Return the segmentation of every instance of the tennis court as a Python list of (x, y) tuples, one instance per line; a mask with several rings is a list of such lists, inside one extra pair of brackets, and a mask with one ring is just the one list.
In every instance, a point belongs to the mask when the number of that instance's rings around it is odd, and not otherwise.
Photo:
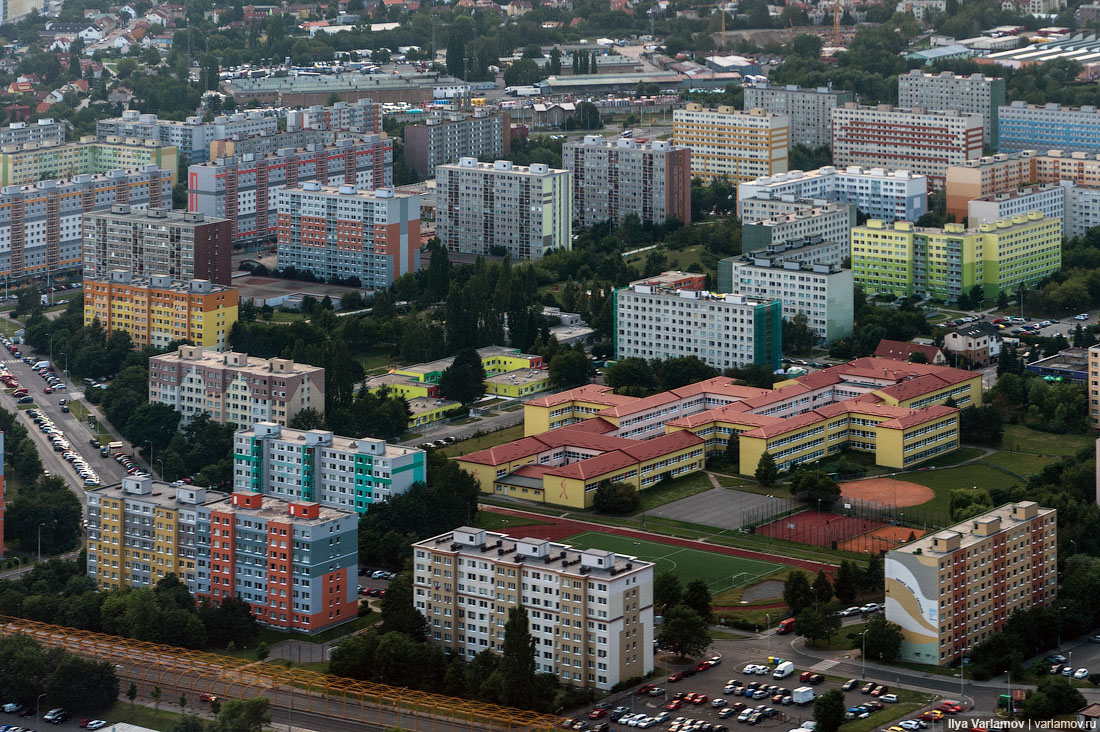
[(654, 573), (671, 572), (678, 576), (684, 584), (697, 579), (705, 581), (713, 592), (752, 583), (785, 568), (785, 565), (671, 545), (594, 532), (586, 532), (569, 537), (564, 542), (578, 549), (595, 548), (632, 556), (655, 563)]

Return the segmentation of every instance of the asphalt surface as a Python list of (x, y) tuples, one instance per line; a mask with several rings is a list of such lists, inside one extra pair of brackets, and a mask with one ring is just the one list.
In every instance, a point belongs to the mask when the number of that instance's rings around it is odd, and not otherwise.
[(770, 496), (733, 490), (726, 488), (718, 488), (670, 503), (648, 512), (650, 515), (707, 525), (727, 529), (738, 529), (745, 525), (759, 519), (760, 515), (767, 510), (777, 513), (788, 508), (786, 501)]

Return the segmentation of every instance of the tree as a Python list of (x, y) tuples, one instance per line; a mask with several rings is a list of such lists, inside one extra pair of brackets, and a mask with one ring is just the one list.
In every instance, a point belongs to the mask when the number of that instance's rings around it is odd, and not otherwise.
[(602, 129), (603, 125), (599, 110), (593, 103), (585, 101), (578, 104), (576, 108), (575, 117), (578, 128), (586, 130), (593, 130)]
[(159, 686), (155, 686), (150, 693), (150, 697), (154, 700), (155, 710), (159, 711), (159, 702), (161, 698), (162, 694), (162, 690)]
[(812, 585), (812, 589), (818, 606), (828, 603), (833, 598), (834, 588), (822, 569), (820, 569)]
[(500, 700), (502, 704), (522, 708), (530, 708), (537, 698), (538, 692), (536, 687), (537, 675), (535, 658), (536, 652), (535, 640), (530, 633), (527, 610), (521, 605), (510, 608), (504, 631), (500, 662), (496, 673), (500, 675)]
[(656, 390), (658, 386), (656, 375), (648, 362), (644, 359), (636, 357), (630, 357), (617, 361), (604, 371), (604, 379), (606, 384), (614, 389), (616, 393), (640, 396)]
[(44, 691), (51, 705), (73, 709), (80, 709), (92, 712), (107, 710), (116, 702), (119, 694), (119, 682), (115, 672), (113, 663), (89, 661), (66, 652), (60, 659), (48, 677)]
[(817, 336), (809, 325), (808, 318), (804, 312), (799, 312), (791, 319), (782, 319), (782, 342), (784, 354), (810, 354)]
[(711, 592), (704, 581), (697, 579), (690, 582), (685, 589), (683, 596), (682, 604), (692, 609), (705, 621), (709, 623), (712, 617), (711, 602)]
[(484, 380), (485, 372), (480, 356), (474, 348), (468, 347), (462, 349), (457, 352), (451, 365), (442, 372), (439, 384), (441, 393), (445, 398), (455, 400), (467, 405), (479, 399), (485, 392)]
[(382, 633), (399, 632), (417, 641), (424, 641), (427, 637), (428, 624), (424, 616), (415, 606), (413, 597), (412, 572), (406, 571), (399, 574), (397, 578), (391, 581), (385, 597), (381, 600)]
[(638, 491), (628, 481), (611, 482), (606, 480), (598, 486), (593, 496), (593, 508), (602, 513), (617, 515), (631, 514), (638, 510), (641, 503), (641, 498)]
[(504, 72), (503, 77), (506, 86), (532, 86), (544, 77), (542, 70), (534, 61), (528, 58), (521, 58), (510, 65)]
[(778, 469), (772, 456), (769, 452), (764, 452), (759, 460), (754, 474), (757, 481), (762, 485), (767, 487), (773, 485), (776, 481), (778, 477)]
[(732, 429), (727, 440), (725, 452), (726, 460), (733, 469), (739, 470), (740, 454), (739, 432)]
[(138, 407), (124, 425), (123, 431), (128, 439), (132, 442), (140, 444), (147, 440), (151, 442), (154, 451), (166, 448), (176, 432), (182, 415), (169, 405), (161, 403), (145, 403)]
[(718, 370), (710, 366), (695, 356), (686, 356), (653, 361), (651, 365), (655, 376), (659, 382), (659, 388), (664, 391), (672, 390), (712, 378), (719, 375)]
[(245, 700), (230, 700), (225, 702), (211, 728), (210, 732), (262, 732), (271, 720), (268, 711), (270, 701), (262, 696)]
[(658, 575), (654, 580), (653, 591), (654, 603), (661, 615), (667, 609), (681, 604), (683, 590), (680, 579), (676, 574), (667, 571)]
[[(176, 721), (169, 729), (168, 732), (207, 732), (208, 728), (205, 722), (200, 718), (193, 716), (186, 716)], [(216, 715), (213, 709), (215, 703), (211, 702), (211, 711)]]
[(552, 385), (563, 388), (586, 383), (590, 374), (591, 366), (589, 359), (582, 353), (568, 348), (556, 354), (550, 359), (548, 371)]
[(881, 556), (873, 555), (868, 559), (868, 564), (864, 571), (862, 581), (862, 587), (864, 591), (874, 592), (882, 590), (884, 586), (884, 574)]
[(255, 653), (257, 661), (265, 661), (269, 657), (270, 653), (268, 645), (263, 640), (257, 645)]
[(178, 701), (182, 714), (185, 709), (187, 704), (187, 698), (185, 694), (181, 694)]
[(882, 615), (876, 615), (867, 623), (865, 631), (866, 635), (865, 646), (868, 658), (884, 663), (891, 663), (897, 658), (903, 638), (901, 628), (897, 624), (887, 621)]
[(805, 573), (800, 570), (791, 571), (784, 583), (783, 598), (784, 602), (788, 607), (792, 616), (796, 616), (806, 608), (813, 606), (815, 598), (813, 590)]
[(452, 32), (448, 40), (445, 63), (448, 74), (458, 78), (465, 78), (466, 67), (465, 52), (465, 45), (458, 32)]
[(915, 364), (927, 364), (928, 360), (927, 355), (922, 351), (914, 350), (909, 354), (908, 361)]
[(325, 429), (325, 423), (324, 416), (317, 409), (311, 408), (301, 409), (288, 423), (288, 428), (299, 430), (304, 430)]
[(859, 590), (859, 570), (850, 560), (842, 560), (835, 577), (835, 584), (834, 591), (837, 599), (844, 603), (852, 603), (858, 594)]
[(831, 508), (832, 504), (840, 497), (841, 491), (839, 485), (827, 474), (823, 471), (817, 470), (798, 471), (791, 480), (791, 494), (813, 506), (818, 501), (824, 502), (826, 509)]
[(837, 732), (844, 721), (845, 709), (845, 702), (843, 692), (838, 689), (832, 689), (823, 694), (815, 700), (813, 710), (816, 723), (815, 732)]
[(685, 605), (678, 605), (667, 611), (658, 638), (659, 647), (674, 651), (682, 659), (700, 654), (709, 646), (711, 639), (706, 621), (693, 610)]
[(796, 632), (810, 642), (815, 643), (822, 640), (828, 641), (840, 628), (840, 616), (829, 609), (806, 608), (796, 616), (795, 623)]
[(136, 699), (138, 692), (137, 685), (133, 682), (131, 682), (126, 692), (126, 696), (130, 703), (132, 708)]

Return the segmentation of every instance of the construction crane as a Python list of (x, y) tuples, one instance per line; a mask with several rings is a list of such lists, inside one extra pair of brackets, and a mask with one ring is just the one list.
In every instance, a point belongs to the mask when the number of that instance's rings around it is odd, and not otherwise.
[(833, 42), (834, 48), (839, 48), (841, 44), (840, 37), (841, 0), (835, 0), (834, 8), (833, 29)]

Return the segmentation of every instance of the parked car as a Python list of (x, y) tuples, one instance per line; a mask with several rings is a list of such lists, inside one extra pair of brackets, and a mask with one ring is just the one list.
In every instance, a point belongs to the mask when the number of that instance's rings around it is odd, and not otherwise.
[(888, 703), (896, 703), (899, 701), (897, 696), (891, 693), (880, 695), (881, 701)]
[(860, 614), (860, 607), (856, 606), (853, 606), (839, 612), (839, 616), (845, 617), (854, 616)]
[(1073, 678), (1078, 679), (1084, 679), (1088, 678), (1089, 674), (1089, 670), (1086, 668), (1078, 668), (1073, 674)]
[(840, 686), (843, 691), (849, 691), (859, 685), (859, 681), (856, 679), (850, 679)]

